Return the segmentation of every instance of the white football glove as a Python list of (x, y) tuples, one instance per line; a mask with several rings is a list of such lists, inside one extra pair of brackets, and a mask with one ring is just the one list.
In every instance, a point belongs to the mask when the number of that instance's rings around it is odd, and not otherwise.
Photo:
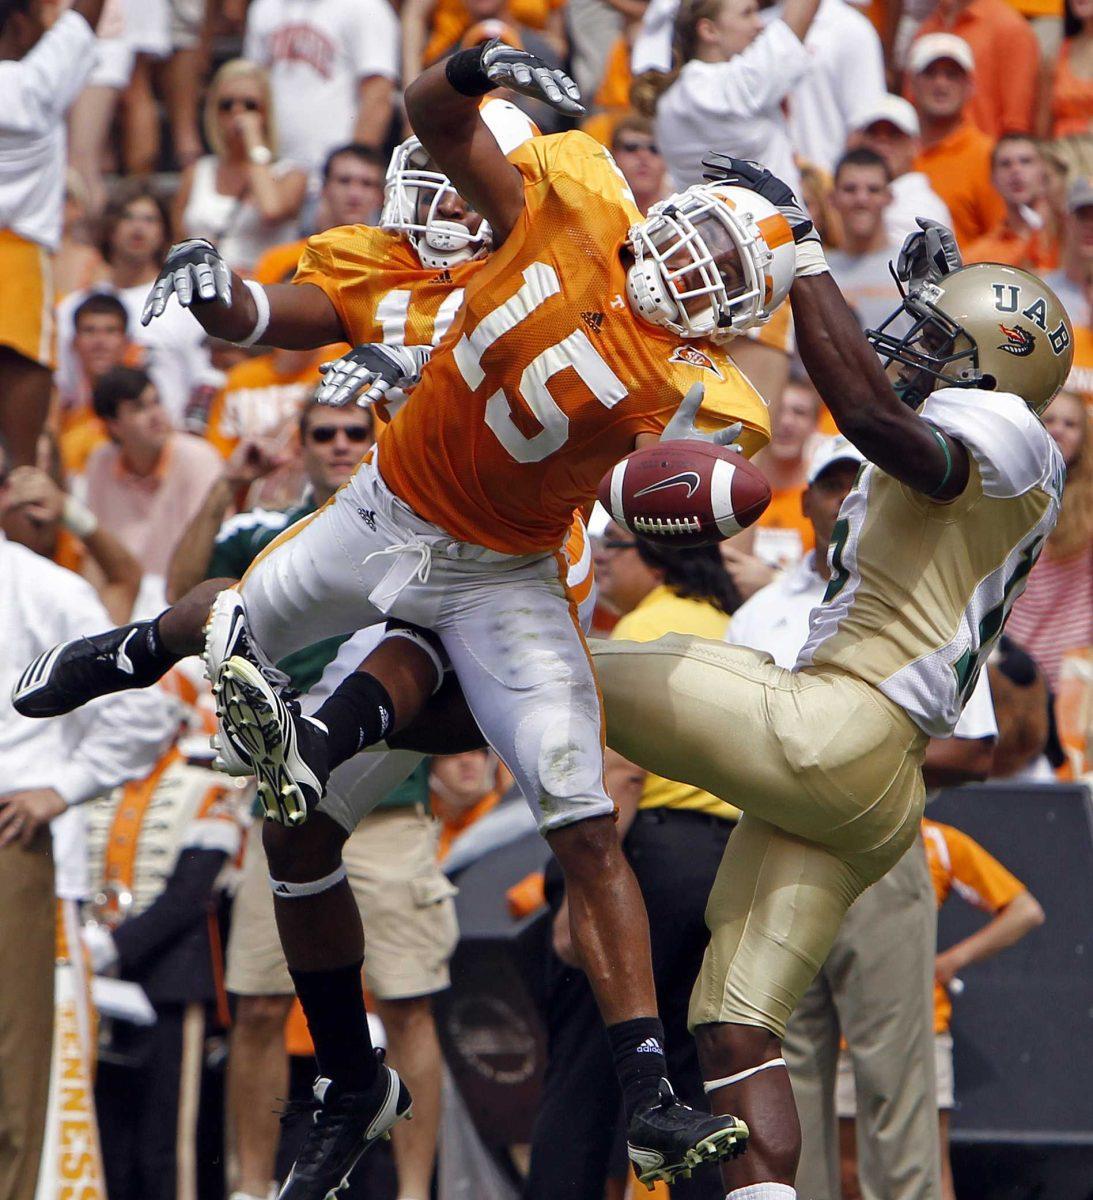
[(704, 383), (694, 383), (681, 400), (676, 412), (665, 427), (660, 438), (661, 442), (675, 440), (698, 440), (741, 452), (741, 448), (737, 440), (743, 428), (741, 421), (711, 433), (704, 432), (696, 428), (694, 421), (701, 406), (704, 395)]
[(115, 966), (119, 957), (116, 944), (110, 931), (104, 925), (91, 923), (83, 926), (80, 932), (81, 940), (90, 960), (92, 972), (97, 975), (105, 974)]
[(381, 343), (359, 345), (340, 358), (320, 365), (319, 370), (325, 377), (314, 395), (317, 403), (341, 408), (354, 399), (358, 407), (365, 408), (382, 401), (392, 388), (407, 388), (417, 384), (432, 352), (432, 346), (389, 347)]
[(141, 316), (142, 325), (147, 326), (153, 318), (161, 316), (172, 293), (176, 295), (181, 307), (190, 307), (194, 304), (218, 300), (226, 306), (231, 304), (232, 295), (231, 270), (212, 243), (203, 238), (185, 240), (171, 247), (146, 301)]
[(575, 82), (564, 72), (550, 67), (535, 55), (516, 49), (495, 38), (483, 47), (481, 55), (481, 70), (496, 87), (503, 87), (547, 104), (566, 115), (583, 115), (586, 110), (580, 102), (581, 94)]

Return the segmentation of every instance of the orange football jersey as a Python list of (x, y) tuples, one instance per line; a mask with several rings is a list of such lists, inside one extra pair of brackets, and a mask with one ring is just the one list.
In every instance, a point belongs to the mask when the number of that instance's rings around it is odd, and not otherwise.
[(380, 440), (379, 468), (389, 487), (420, 514), (460, 539), (515, 555), (559, 548), (575, 511), (592, 501), (602, 474), (632, 450), (638, 433), (659, 434), (692, 383), (706, 384), (704, 419), (708, 427), (743, 421), (742, 445), (751, 454), (769, 439), (766, 404), (719, 346), (686, 340), (637, 318), (627, 302), (625, 268), (619, 256), (631, 226), (642, 220), (623, 178), (605, 148), (581, 132), (529, 139), (508, 156), (524, 177), (525, 208), (521, 221), (467, 283), (464, 305), (413, 393)]
[(325, 291), (340, 316), (351, 345), (382, 342), (392, 346), (437, 344), (448, 330), (463, 301), (465, 285), (486, 265), (480, 260), (463, 263), (449, 269), (431, 270), (423, 267), (409, 243), (398, 234), (368, 225), (333, 228), (308, 239), (293, 284), (311, 283)]

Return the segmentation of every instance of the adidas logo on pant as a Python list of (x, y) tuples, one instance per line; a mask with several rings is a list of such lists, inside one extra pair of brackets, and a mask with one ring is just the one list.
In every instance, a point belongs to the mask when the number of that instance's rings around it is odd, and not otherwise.
[(663, 1048), (657, 1039), (651, 1037), (644, 1040), (641, 1044), (636, 1047), (636, 1053), (650, 1053), (663, 1054)]

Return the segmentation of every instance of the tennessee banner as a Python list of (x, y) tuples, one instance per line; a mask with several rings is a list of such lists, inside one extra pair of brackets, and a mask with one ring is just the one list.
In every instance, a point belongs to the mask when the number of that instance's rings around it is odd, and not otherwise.
[(107, 1200), (93, 1095), (93, 1037), (95, 1027), (89, 999), (88, 982), (78, 934), (78, 920), (75, 901), (59, 901), (55, 979), (55, 1019), (47, 1121), (35, 1200)]

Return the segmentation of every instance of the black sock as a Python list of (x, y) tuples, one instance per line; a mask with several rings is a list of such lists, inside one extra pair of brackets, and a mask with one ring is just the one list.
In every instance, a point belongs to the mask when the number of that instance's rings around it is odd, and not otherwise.
[(378, 1067), (369, 1032), (361, 978), (362, 961), (342, 967), (317, 971), (289, 970), (305, 1016), (314, 1046), (320, 1074), (330, 1079), (343, 1091), (357, 1092), (367, 1090), (376, 1078)]
[(664, 1034), (662, 1022), (657, 1017), (644, 1017), (622, 1022), (607, 1027), (617, 1075), (622, 1089), (627, 1120), (631, 1119), (635, 1110), (656, 1100), (660, 1078), (666, 1078), (667, 1072), (664, 1048)]
[(351, 758), (363, 748), (383, 739), (392, 728), (394, 721), (393, 705), (387, 690), (375, 677), (365, 672), (355, 672), (343, 681), (312, 716), (326, 725), (329, 735), (327, 747), (330, 771)]
[[(160, 617), (150, 620), (137, 622), (122, 628), (123, 640), (121, 644), (133, 667), (134, 686), (146, 687), (161, 679), (171, 668), (186, 656), (175, 654), (164, 645), (158, 628)], [(135, 631), (136, 636), (129, 636), (129, 631)]]

